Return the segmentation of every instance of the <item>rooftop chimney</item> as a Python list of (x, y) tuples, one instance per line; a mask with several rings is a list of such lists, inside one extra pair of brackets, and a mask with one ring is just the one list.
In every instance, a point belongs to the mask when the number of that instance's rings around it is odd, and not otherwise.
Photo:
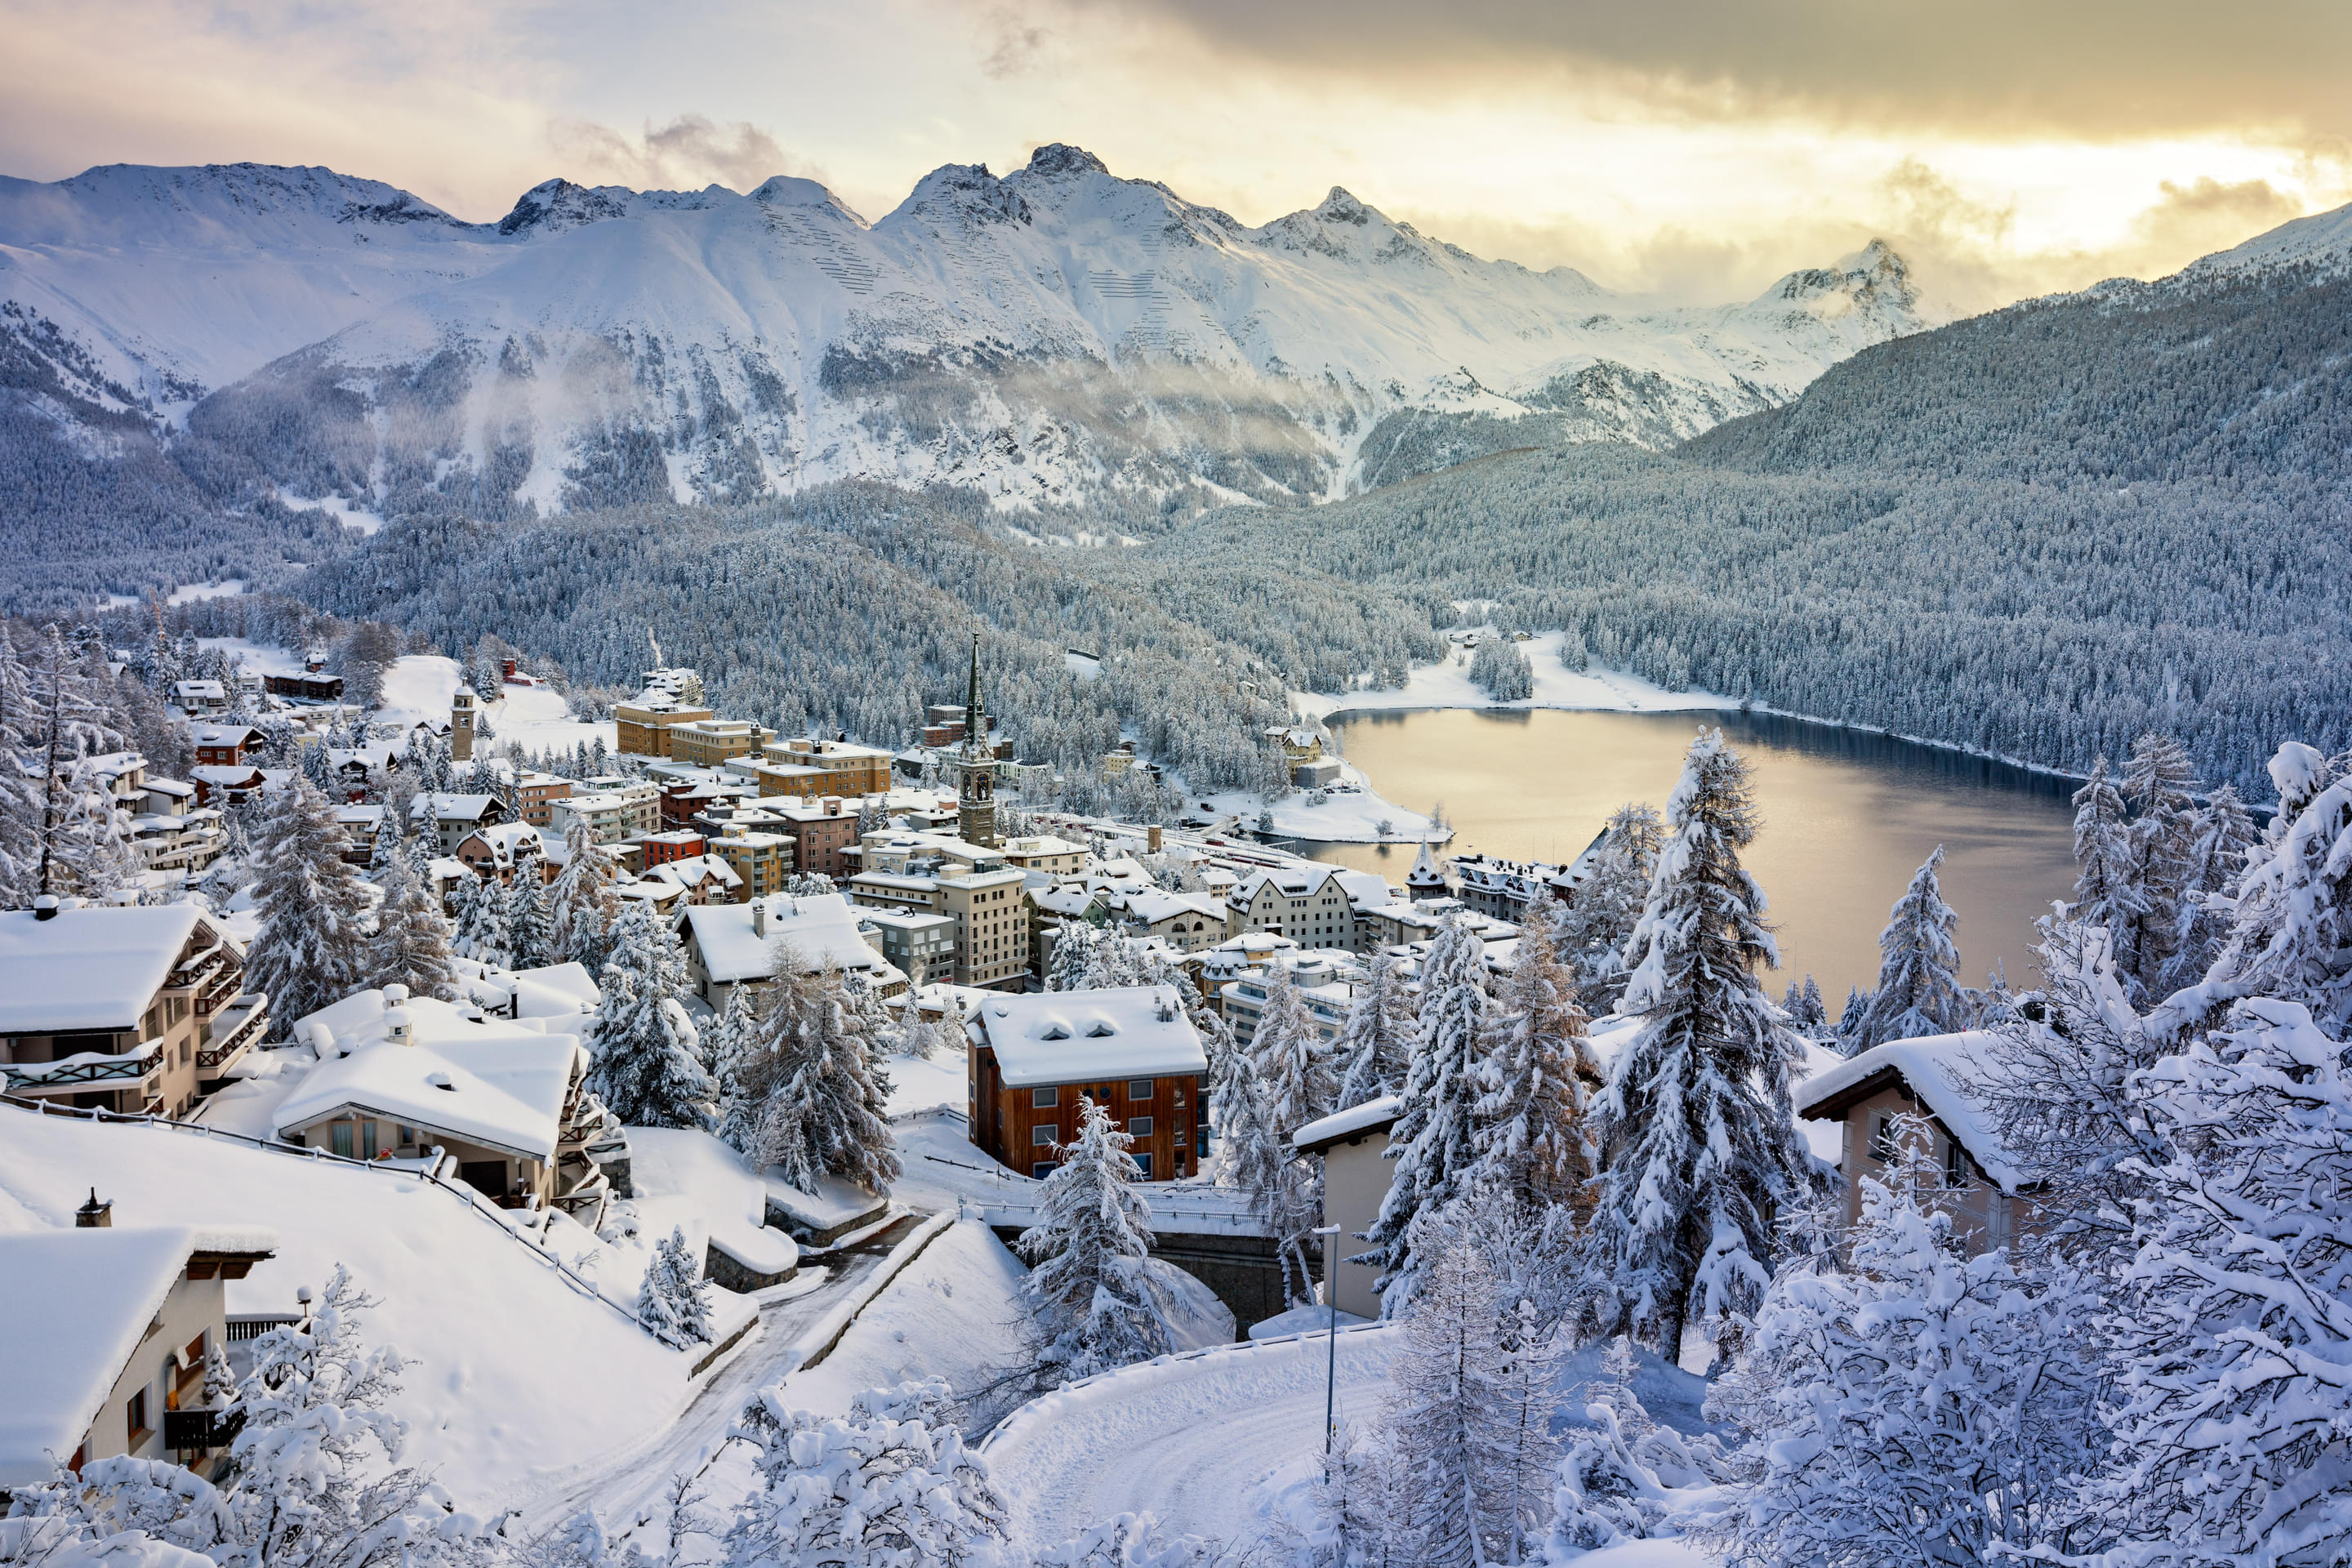
[(58, 898), (51, 894), (42, 894), (36, 899), (34, 906), (36, 920), (45, 921), (54, 919), (58, 912), (59, 903)]
[(754, 937), (764, 937), (767, 920), (767, 909), (765, 900), (756, 898), (751, 902), (751, 922)]
[(111, 1201), (98, 1199), (93, 1186), (88, 1201), (76, 1211), (75, 1221), (78, 1228), (110, 1228), (111, 1225)]
[(387, 1009), (404, 1006), (410, 997), (409, 989), (404, 984), (395, 983), (382, 986), (382, 996)]
[(387, 1044), (404, 1047), (413, 1045), (413, 1037), (410, 1016), (404, 1007), (391, 1007), (383, 1015)]
[(825, 816), (835, 816), (841, 815), (842, 802), (839, 796), (828, 795), (822, 800)]

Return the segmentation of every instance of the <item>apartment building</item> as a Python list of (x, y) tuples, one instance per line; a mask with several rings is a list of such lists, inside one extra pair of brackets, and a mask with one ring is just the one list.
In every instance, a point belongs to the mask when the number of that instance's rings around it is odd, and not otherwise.
[(772, 738), (772, 731), (751, 721), (713, 718), (677, 721), (667, 726), (668, 756), (675, 763), (717, 769), (731, 759), (759, 753)]
[(736, 900), (755, 900), (781, 890), (793, 874), (793, 842), (782, 835), (758, 831), (740, 831), (709, 839), (707, 853), (725, 862), (735, 873), (740, 881), (733, 890)]
[(550, 830), (555, 837), (563, 837), (574, 818), (583, 821), (593, 842), (607, 845), (636, 840), (661, 829), (661, 791), (656, 785), (608, 774), (578, 781), (571, 795), (550, 801)]

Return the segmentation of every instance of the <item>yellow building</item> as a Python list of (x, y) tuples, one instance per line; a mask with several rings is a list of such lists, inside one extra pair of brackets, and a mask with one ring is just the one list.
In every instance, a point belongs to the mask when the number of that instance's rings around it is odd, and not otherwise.
[(709, 718), (675, 721), (667, 725), (668, 756), (679, 763), (708, 768), (720, 767), (730, 759), (757, 752), (772, 739), (772, 732), (751, 721)]
[(741, 903), (780, 891), (793, 873), (793, 841), (781, 835), (752, 830), (710, 840), (707, 852), (724, 860), (741, 880), (733, 892), (733, 902)]

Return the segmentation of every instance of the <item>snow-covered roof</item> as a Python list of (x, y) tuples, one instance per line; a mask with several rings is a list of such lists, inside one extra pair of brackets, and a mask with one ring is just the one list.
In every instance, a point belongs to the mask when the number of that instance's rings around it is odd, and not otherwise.
[(184, 903), (161, 906), (106, 906), (61, 909), (46, 921), (28, 910), (0, 913), (0, 1035), (133, 1029), (204, 921), (200, 908)]
[(249, 726), (239, 724), (200, 724), (193, 727), (192, 733), (193, 743), (198, 746), (244, 746), (257, 738), (259, 731)]
[(1155, 889), (1147, 889), (1118, 896), (1127, 912), (1149, 925), (1187, 915), (1199, 917), (1213, 922), (1222, 931), (1225, 913), (1223, 901), (1213, 895), (1171, 893)]
[(477, 820), (493, 806), (495, 798), (488, 795), (425, 792), (414, 795), (408, 811), (412, 818), (423, 816), (437, 821)]
[(993, 1049), (1004, 1083), (1013, 1088), (1042, 1087), (1097, 1079), (1112, 1079), (1196, 1074), (1206, 1071), (1205, 1054), (1174, 986), (1153, 985), (1024, 994), (998, 994), (986, 1001), (969, 1028), (975, 1042)]
[[(780, 893), (746, 903), (697, 906), (687, 909), (682, 915), (711, 981), (724, 984), (745, 980), (762, 981), (774, 977), (777, 943), (788, 942), (809, 972), (824, 967), (828, 962), (846, 971), (863, 971), (877, 982), (898, 974), (859, 933), (859, 914), (839, 892), (798, 898)], [(753, 906), (765, 906), (765, 933), (753, 931)]]
[(709, 880), (726, 888), (740, 887), (742, 879), (731, 865), (720, 857), (704, 854), (663, 862), (648, 869), (642, 879), (665, 881), (685, 889), (693, 889)]
[(1397, 1120), (1402, 1108), (1400, 1096), (1387, 1095), (1353, 1106), (1297, 1128), (1291, 1140), (1294, 1147), (1305, 1151), (1322, 1148), (1369, 1130), (1385, 1129)]
[(488, 825), (478, 828), (467, 836), (467, 841), (479, 839), (489, 851), (492, 864), (502, 867), (513, 864), (518, 855), (545, 854), (546, 840), (540, 828), (530, 824), (518, 822)]
[(268, 778), (262, 770), (249, 764), (199, 764), (190, 769), (190, 778), (197, 782), (234, 788), (244, 788)]
[(1838, 1063), (1800, 1083), (1794, 1092), (1795, 1110), (1801, 1118), (1841, 1121), (1852, 1105), (1874, 1094), (1898, 1079), (2005, 1194), (2015, 1194), (2022, 1175), (1969, 1090), (1992, 1077), (1991, 1050), (1999, 1042), (1981, 1030), (1888, 1042)]
[(519, 1016), (526, 1018), (561, 1017), (593, 1012), (601, 1001), (601, 991), (585, 966), (574, 961), (514, 972), (511, 977)]
[(178, 798), (191, 796), (195, 793), (193, 784), (158, 775), (146, 778), (142, 783), (142, 787), (150, 793), (160, 794)]
[(412, 1043), (404, 1047), (388, 1042), (387, 1007), (382, 990), (355, 994), (298, 1022), (295, 1037), (314, 1039), (323, 1026), (339, 1052), (310, 1070), (277, 1109), (275, 1127), (282, 1136), (351, 1107), (520, 1154), (551, 1159), (574, 1071), (585, 1065), (585, 1052), (576, 1035), (549, 1032), (543, 1018), (473, 1020), (449, 1003), (412, 997), (398, 1005), (409, 1022)]
[(41, 1229), (0, 1235), (0, 1322), (5, 1322), (9, 1353), (0, 1357), (0, 1487), (47, 1480), (81, 1443), (194, 1251), (271, 1255), (278, 1246), (275, 1232), (260, 1227), (175, 1226)]

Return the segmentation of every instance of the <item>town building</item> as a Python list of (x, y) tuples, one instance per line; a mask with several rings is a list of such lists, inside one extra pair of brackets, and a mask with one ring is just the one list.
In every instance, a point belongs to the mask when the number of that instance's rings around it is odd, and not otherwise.
[(419, 792), (410, 801), (407, 816), (412, 832), (431, 831), (440, 854), (454, 856), (467, 837), (503, 820), (506, 813), (496, 797), (487, 794), (461, 794), (443, 792)]
[(156, 906), (82, 906), (79, 900), (45, 899), (34, 910), (0, 912), (0, 1085), (8, 1094), (120, 1112), (184, 1118), (269, 1027), (267, 994), (243, 992), (244, 953), (200, 906), (189, 903)]
[(919, 990), (935, 982), (948, 982), (954, 970), (957, 920), (950, 914), (903, 909), (866, 908), (860, 910), (862, 921), (879, 934), (881, 953), (887, 962), (904, 974), (910, 988)]
[(858, 813), (836, 795), (827, 795), (812, 803), (771, 805), (762, 808), (778, 832), (793, 841), (793, 863), (798, 875), (817, 874), (843, 881), (856, 869), (846, 851), (858, 841)]
[(1266, 988), (1273, 975), (1285, 975), (1297, 989), (1303, 1009), (1318, 1040), (1335, 1041), (1345, 1026), (1362, 972), (1353, 955), (1341, 952), (1291, 951), (1270, 955), (1264, 966), (1222, 984), (1218, 991), (1219, 1009), (1240, 1046), (1251, 1043), (1266, 999)]
[(890, 789), (891, 760), (888, 752), (840, 740), (824, 741), (804, 736), (768, 742), (761, 750), (762, 765), (755, 772), (762, 795), (791, 794), (815, 800), (828, 794), (854, 799)]
[(681, 910), (676, 929), (685, 947), (689, 977), (698, 996), (716, 1011), (723, 1010), (734, 985), (748, 984), (757, 991), (774, 982), (780, 955), (790, 953), (800, 973), (816, 973), (829, 966), (859, 976), (887, 1000), (905, 993), (908, 978), (884, 959), (878, 933), (870, 939), (863, 928), (864, 911), (854, 908), (843, 894), (800, 897), (774, 893), (745, 903), (690, 907)]
[(1354, 948), (1357, 944), (1356, 910), (1336, 867), (1302, 864), (1276, 869), (1259, 869), (1244, 877), (1226, 896), (1229, 928), (1234, 931), (1270, 931), (1289, 937), (1306, 948)]
[(736, 875), (738, 899), (759, 899), (782, 890), (793, 875), (793, 842), (781, 834), (742, 829), (709, 840), (707, 852), (728, 864)]
[(272, 674), (262, 677), (265, 690), (269, 694), (308, 702), (340, 702), (343, 694), (343, 679), (314, 668), (299, 674)]
[(667, 912), (681, 904), (700, 905), (741, 902), (749, 896), (740, 875), (724, 858), (706, 854), (664, 861), (647, 868), (636, 882), (617, 887), (615, 891), (625, 896), (649, 897), (659, 912)]
[(1992, 1073), (2000, 1041), (1986, 1033), (1973, 1032), (1887, 1042), (1833, 1066), (1799, 1084), (1795, 1092), (1795, 1113), (1803, 1120), (1840, 1123), (1843, 1220), (1849, 1227), (1861, 1218), (1861, 1176), (1881, 1173), (1901, 1152), (1900, 1119), (1909, 1115), (1926, 1122), (1927, 1152), (1944, 1177), (1930, 1201), (1953, 1217), (1953, 1232), (1971, 1256), (2012, 1243), (2030, 1221), (2032, 1189), (1981, 1110), (1980, 1089)]
[(547, 827), (552, 825), (552, 803), (570, 795), (572, 791), (572, 780), (533, 770), (524, 770), (518, 774), (514, 787), (517, 813), (522, 821), (537, 827)]
[[(1005, 865), (995, 851), (971, 851), (971, 862), (961, 865), (936, 850), (919, 858), (905, 858), (901, 842), (883, 842), (884, 861), (904, 868), (859, 872), (848, 884), (850, 896), (860, 905), (948, 914), (957, 921), (952, 984), (982, 988), (1018, 987), (1029, 975), (1032, 957), (1024, 873)], [(884, 836), (869, 836), (869, 847)]]
[(1495, 918), (1526, 924), (1529, 910), (1540, 910), (1553, 903), (1573, 903), (1575, 894), (1591, 874), (1593, 860), (1607, 835), (1604, 827), (1573, 861), (1564, 866), (1540, 862), (1518, 862), (1482, 854), (1454, 857), (1451, 865), (1454, 896), (1471, 908)]
[(219, 809), (195, 805), (198, 791), (193, 783), (148, 776), (143, 780), (142, 794), (131, 820), (132, 842), (149, 871), (202, 871), (225, 851), (226, 840), (223, 815)]
[(1465, 918), (1487, 949), (1491, 960), (1498, 950), (1512, 951), (1521, 930), (1516, 924), (1479, 914), (1451, 898), (1407, 901), (1400, 900), (1358, 910), (1360, 951), (1366, 953), (1427, 947), (1449, 918)]
[(262, 769), (247, 764), (199, 764), (190, 769), (190, 781), (199, 807), (218, 809), (240, 805), (264, 791), (268, 782)]
[(669, 758), (671, 726), (710, 720), (718, 716), (702, 703), (698, 679), (692, 681), (693, 699), (688, 701), (677, 693), (687, 683), (679, 679), (663, 680), (660, 677), (692, 677), (692, 671), (648, 671), (648, 681), (637, 700), (615, 705), (616, 747), (619, 753)]
[(553, 1016), (494, 1017), (392, 986), (355, 994), (299, 1021), (294, 1034), (320, 1058), (276, 1108), (274, 1129), (283, 1142), (358, 1160), (447, 1160), (460, 1180), (505, 1206), (559, 1206), (593, 1228), (611, 1189), (593, 1153), (617, 1136), (602, 1104), (583, 1088), (590, 1059), (578, 1034), (594, 1003), (559, 993)]
[(0, 1493), (52, 1481), (60, 1464), (78, 1475), (91, 1462), (121, 1456), (177, 1464), (215, 1479), (235, 1428), (205, 1405), (204, 1387), (207, 1359), (228, 1342), (225, 1281), (244, 1279), (254, 1265), (275, 1256), (278, 1237), (268, 1228), (241, 1226), (113, 1226), (110, 1204), (94, 1192), (71, 1226), (0, 1232), (0, 1321), (8, 1324), (7, 1396), (0, 1412)]
[(1024, 870), (1041, 872), (1057, 880), (1081, 875), (1087, 868), (1087, 847), (1051, 835), (1035, 835), (1010, 839), (1001, 846), (1005, 861)]
[(1381, 1271), (1378, 1266), (1349, 1259), (1362, 1249), (1349, 1244), (1369, 1233), (1385, 1202), (1396, 1165), (1387, 1155), (1391, 1131), (1402, 1111), (1399, 1098), (1386, 1095), (1298, 1128), (1291, 1142), (1301, 1153), (1320, 1156), (1323, 1171), (1323, 1222), (1340, 1227), (1336, 1265), (1326, 1277), (1332, 1282), (1328, 1299), (1341, 1311), (1373, 1320), (1381, 1316), (1381, 1302), (1371, 1288)]
[(478, 716), (478, 700), (470, 685), (460, 683), (453, 696), (450, 726), (450, 754), (453, 761), (471, 761), (477, 722)]
[(1076, 1140), (1081, 1099), (1093, 1099), (1134, 1139), (1130, 1152), (1148, 1181), (1173, 1180), (1194, 1172), (1206, 1147), (1200, 1085), (1207, 1068), (1205, 1054), (1175, 986), (1155, 985), (988, 997), (967, 1025), (969, 1136), (975, 1145), (1009, 1168), (1041, 1178), (1051, 1173), (1062, 1148)]
[(633, 842), (661, 829), (661, 791), (656, 784), (609, 774), (602, 774), (576, 782), (571, 794), (549, 801), (551, 835), (564, 837), (573, 819), (583, 821), (590, 840), (602, 846)]
[(1224, 900), (1207, 894), (1170, 893), (1153, 887), (1108, 896), (1105, 914), (1111, 924), (1132, 934), (1157, 938), (1180, 953), (1201, 952), (1226, 939), (1232, 911)]
[(646, 870), (668, 862), (698, 857), (703, 854), (705, 842), (702, 834), (689, 829), (670, 829), (648, 835), (642, 842)]
[(499, 823), (470, 833), (457, 844), (455, 857), (478, 877), (510, 885), (519, 872), (551, 882), (554, 873), (541, 830), (526, 822)]
[(748, 721), (711, 718), (674, 722), (667, 727), (669, 750), (667, 754), (673, 762), (691, 766), (718, 768), (732, 758), (757, 754), (773, 738), (772, 731)]
[(172, 702), (192, 719), (208, 718), (226, 712), (229, 705), (228, 693), (223, 683), (214, 679), (188, 679), (174, 682), (172, 688)]
[(253, 727), (240, 724), (198, 724), (191, 728), (191, 738), (197, 763), (222, 766), (239, 766), (252, 762), (261, 742), (260, 732)]
[(982, 693), (979, 668), (980, 633), (973, 629), (965, 731), (962, 742), (963, 765), (958, 784), (959, 837), (971, 843), (993, 848), (997, 844), (994, 757), (987, 741), (988, 723)]
[(1451, 898), (1451, 889), (1445, 873), (1437, 861), (1431, 842), (1424, 838), (1406, 879), (1405, 889), (1408, 900)]

